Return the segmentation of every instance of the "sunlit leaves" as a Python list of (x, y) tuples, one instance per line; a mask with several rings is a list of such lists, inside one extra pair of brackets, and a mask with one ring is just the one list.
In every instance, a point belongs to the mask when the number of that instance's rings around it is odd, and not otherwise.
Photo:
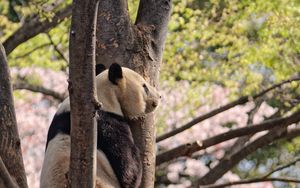
[[(173, 12), (169, 26), (169, 32), (164, 59), (165, 63), (162, 68), (162, 79), (166, 79), (187, 80), (201, 84), (205, 79), (208, 83), (213, 80), (218, 83), (222, 82), (225, 86), (230, 87), (235, 86), (232, 91), (239, 91), (239, 95), (243, 93), (250, 93), (260, 87), (261, 84), (269, 84), (287, 78), (300, 72), (298, 56), (300, 46), (299, 17), (299, 2), (294, 0), (274, 1), (266, 1), (262, 0), (248, 1), (227, 0), (219, 1), (206, 1), (198, 4), (190, 0), (184, 1), (175, 1)], [(231, 83), (236, 81), (236, 85)]]

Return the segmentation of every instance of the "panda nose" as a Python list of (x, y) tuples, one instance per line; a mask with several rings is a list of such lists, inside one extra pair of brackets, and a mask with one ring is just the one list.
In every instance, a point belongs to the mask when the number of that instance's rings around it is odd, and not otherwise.
[(157, 107), (158, 104), (155, 102), (153, 102), (152, 105), (152, 107), (155, 107), (153, 108)]

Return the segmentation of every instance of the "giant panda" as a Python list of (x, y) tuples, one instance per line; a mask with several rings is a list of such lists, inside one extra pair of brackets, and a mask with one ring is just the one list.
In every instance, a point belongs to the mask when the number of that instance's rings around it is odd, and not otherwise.
[[(97, 169), (96, 188), (116, 188), (139, 187), (141, 181), (142, 169), (142, 165), (139, 150), (135, 144), (132, 135), (127, 119), (132, 119), (141, 117), (155, 110), (159, 103), (160, 99), (159, 93), (137, 73), (129, 69), (116, 64), (112, 64), (106, 71), (103, 65), (95, 69), (100, 72), (96, 77), (97, 96), (102, 105), (97, 122), (98, 127), (97, 134)], [(60, 188), (66, 187), (67, 183), (66, 175), (68, 174), (70, 153), (70, 103), (68, 97), (61, 104), (54, 117), (48, 131), (45, 156), (41, 173), (40, 188)]]

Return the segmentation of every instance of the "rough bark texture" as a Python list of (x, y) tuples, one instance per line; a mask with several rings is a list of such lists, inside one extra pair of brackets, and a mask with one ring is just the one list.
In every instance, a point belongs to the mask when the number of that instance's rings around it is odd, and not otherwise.
[(98, 4), (96, 0), (74, 0), (73, 3), (71, 27), (70, 40), (70, 76), (69, 87), (71, 110), (71, 145), (70, 178), (70, 186), (73, 188), (77, 187), (82, 188), (95, 188), (96, 164), (96, 135), (97, 131), (95, 114), (96, 110), (96, 102), (95, 98), (96, 94), (95, 85), (95, 73), (94, 69), (95, 65), (95, 22)]
[(1, 157), (0, 158), (0, 187), (1, 187), (17, 188), (18, 187), (16, 183), (12, 178), (9, 173)]
[[(134, 25), (129, 19), (127, 0), (112, 0), (110, 1), (100, 1), (97, 24), (97, 55), (96, 60), (98, 64), (103, 64), (107, 67), (113, 63), (118, 63), (124, 66), (132, 69), (140, 74), (154, 86), (158, 86), (159, 69), (162, 58), (164, 43), (167, 31), (167, 25), (171, 9), (171, 0), (141, 0), (138, 11), (136, 22)], [(146, 117), (131, 122), (131, 127), (135, 141), (141, 150), (143, 162), (143, 172), (142, 187), (150, 188), (154, 186), (155, 160), (155, 149), (154, 151), (155, 138), (154, 134), (155, 130), (153, 123), (154, 116), (151, 114)]]
[(17, 127), (15, 112), (13, 103), (12, 88), (10, 81), (10, 76), (9, 72), (6, 58), (5, 51), (1, 43), (0, 44), (0, 104), (0, 156), (7, 169), (10, 174), (21, 188), (28, 187), (26, 178), (22, 156), (21, 149), (21, 145)]

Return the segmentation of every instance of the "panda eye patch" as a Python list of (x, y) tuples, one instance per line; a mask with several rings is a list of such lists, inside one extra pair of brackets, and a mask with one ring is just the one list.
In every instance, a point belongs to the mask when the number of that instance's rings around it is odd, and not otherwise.
[(145, 85), (147, 84), (143, 84), (143, 87), (146, 94), (150, 93), (149, 92), (149, 90), (147, 86)]

